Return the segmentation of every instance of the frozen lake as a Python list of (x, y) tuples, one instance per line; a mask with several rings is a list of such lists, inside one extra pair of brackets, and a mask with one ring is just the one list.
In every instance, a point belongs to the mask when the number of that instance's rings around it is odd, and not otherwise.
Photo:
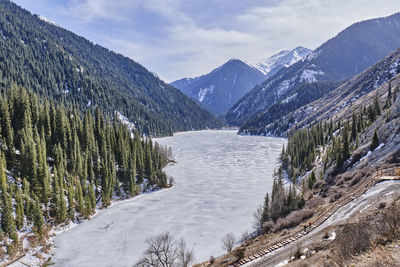
[(237, 239), (245, 230), (252, 231), (253, 214), (258, 205), (262, 204), (266, 192), (272, 189), (272, 174), (286, 139), (264, 137), (238, 136), (233, 130), (207, 131), (178, 133), (171, 137), (156, 139), (160, 144), (172, 147), (177, 164), (166, 167), (167, 174), (174, 177), (176, 184), (172, 189), (143, 195), (131, 200), (123, 201), (101, 212), (91, 220), (55, 237), (56, 247), (52, 261), (58, 266), (131, 266), (140, 258), (145, 247), (145, 241), (148, 237), (167, 231), (178, 239), (183, 237), (189, 247), (193, 248), (197, 261), (207, 259), (212, 255), (217, 256), (223, 253), (221, 246), (221, 238), (228, 232), (236, 233)]

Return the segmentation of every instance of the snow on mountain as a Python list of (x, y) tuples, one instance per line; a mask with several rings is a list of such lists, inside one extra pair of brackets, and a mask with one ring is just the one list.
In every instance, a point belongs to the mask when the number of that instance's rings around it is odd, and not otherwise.
[(195, 78), (184, 78), (180, 80), (172, 82), (171, 84), (196, 101), (211, 112), (217, 115), (223, 114), (248, 92), (256, 86), (281, 69), (292, 65), (308, 55), (312, 51), (303, 47), (298, 47), (292, 50), (284, 50), (262, 61), (262, 63), (254, 63), (254, 64), (236, 59), (231, 59), (224, 64), (213, 70), (209, 73)]
[(185, 78), (171, 83), (171, 85), (181, 90), (182, 92), (196, 101), (202, 106), (211, 112), (217, 115), (220, 115), (224, 113), (237, 101), (258, 84), (264, 81), (265, 75), (253, 66), (238, 59), (231, 59), (224, 64), (213, 70), (209, 73), (195, 78)]
[(267, 78), (272, 76), (282, 68), (284, 67), (288, 67), (292, 65), (302, 59), (308, 56), (312, 51), (310, 49), (300, 46), (292, 50), (283, 50), (276, 54), (260, 62), (254, 63), (249, 63), (255, 67), (267, 76)]
[(55, 26), (60, 27), (59, 25), (47, 18), (41, 15), (37, 15), (38, 18), (43, 21), (47, 23), (51, 24)]

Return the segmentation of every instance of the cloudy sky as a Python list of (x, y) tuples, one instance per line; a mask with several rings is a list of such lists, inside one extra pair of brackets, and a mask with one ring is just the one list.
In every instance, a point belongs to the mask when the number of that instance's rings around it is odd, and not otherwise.
[(299, 45), (314, 49), (352, 23), (362, 20), (389, 15), (400, 11), (400, 0), (220, 0), (12, 0), (33, 13), (42, 15), (62, 26), (99, 44), (130, 57), (169, 81), (184, 77), (191, 77), (207, 73), (231, 58), (237, 58), (253, 62), (258, 62), (283, 49), (291, 49)]

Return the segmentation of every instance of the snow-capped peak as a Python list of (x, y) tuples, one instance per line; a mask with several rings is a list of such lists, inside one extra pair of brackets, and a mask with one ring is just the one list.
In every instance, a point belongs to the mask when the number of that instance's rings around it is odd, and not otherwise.
[(255, 67), (259, 70), (266, 75), (273, 74), (277, 71), (283, 67), (288, 67), (292, 65), (308, 55), (312, 50), (301, 46), (300, 46), (290, 50), (283, 50), (260, 62), (254, 63), (249, 63)]

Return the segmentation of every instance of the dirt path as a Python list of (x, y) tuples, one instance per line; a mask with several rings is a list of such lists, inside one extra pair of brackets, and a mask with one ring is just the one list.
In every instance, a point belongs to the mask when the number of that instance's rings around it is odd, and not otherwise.
[(315, 227), (306, 234), (295, 240), (273, 250), (263, 256), (256, 258), (249, 262), (236, 265), (234, 266), (274, 266), (285, 262), (290, 259), (297, 249), (306, 247), (313, 242), (321, 240), (327, 228), (333, 225), (341, 222), (347, 219), (351, 216), (357, 213), (362, 213), (366, 209), (372, 206), (375, 206), (382, 202), (389, 202), (393, 199), (393, 195), (400, 192), (400, 181), (384, 181), (377, 184), (359, 196), (342, 205), (319, 225)]

